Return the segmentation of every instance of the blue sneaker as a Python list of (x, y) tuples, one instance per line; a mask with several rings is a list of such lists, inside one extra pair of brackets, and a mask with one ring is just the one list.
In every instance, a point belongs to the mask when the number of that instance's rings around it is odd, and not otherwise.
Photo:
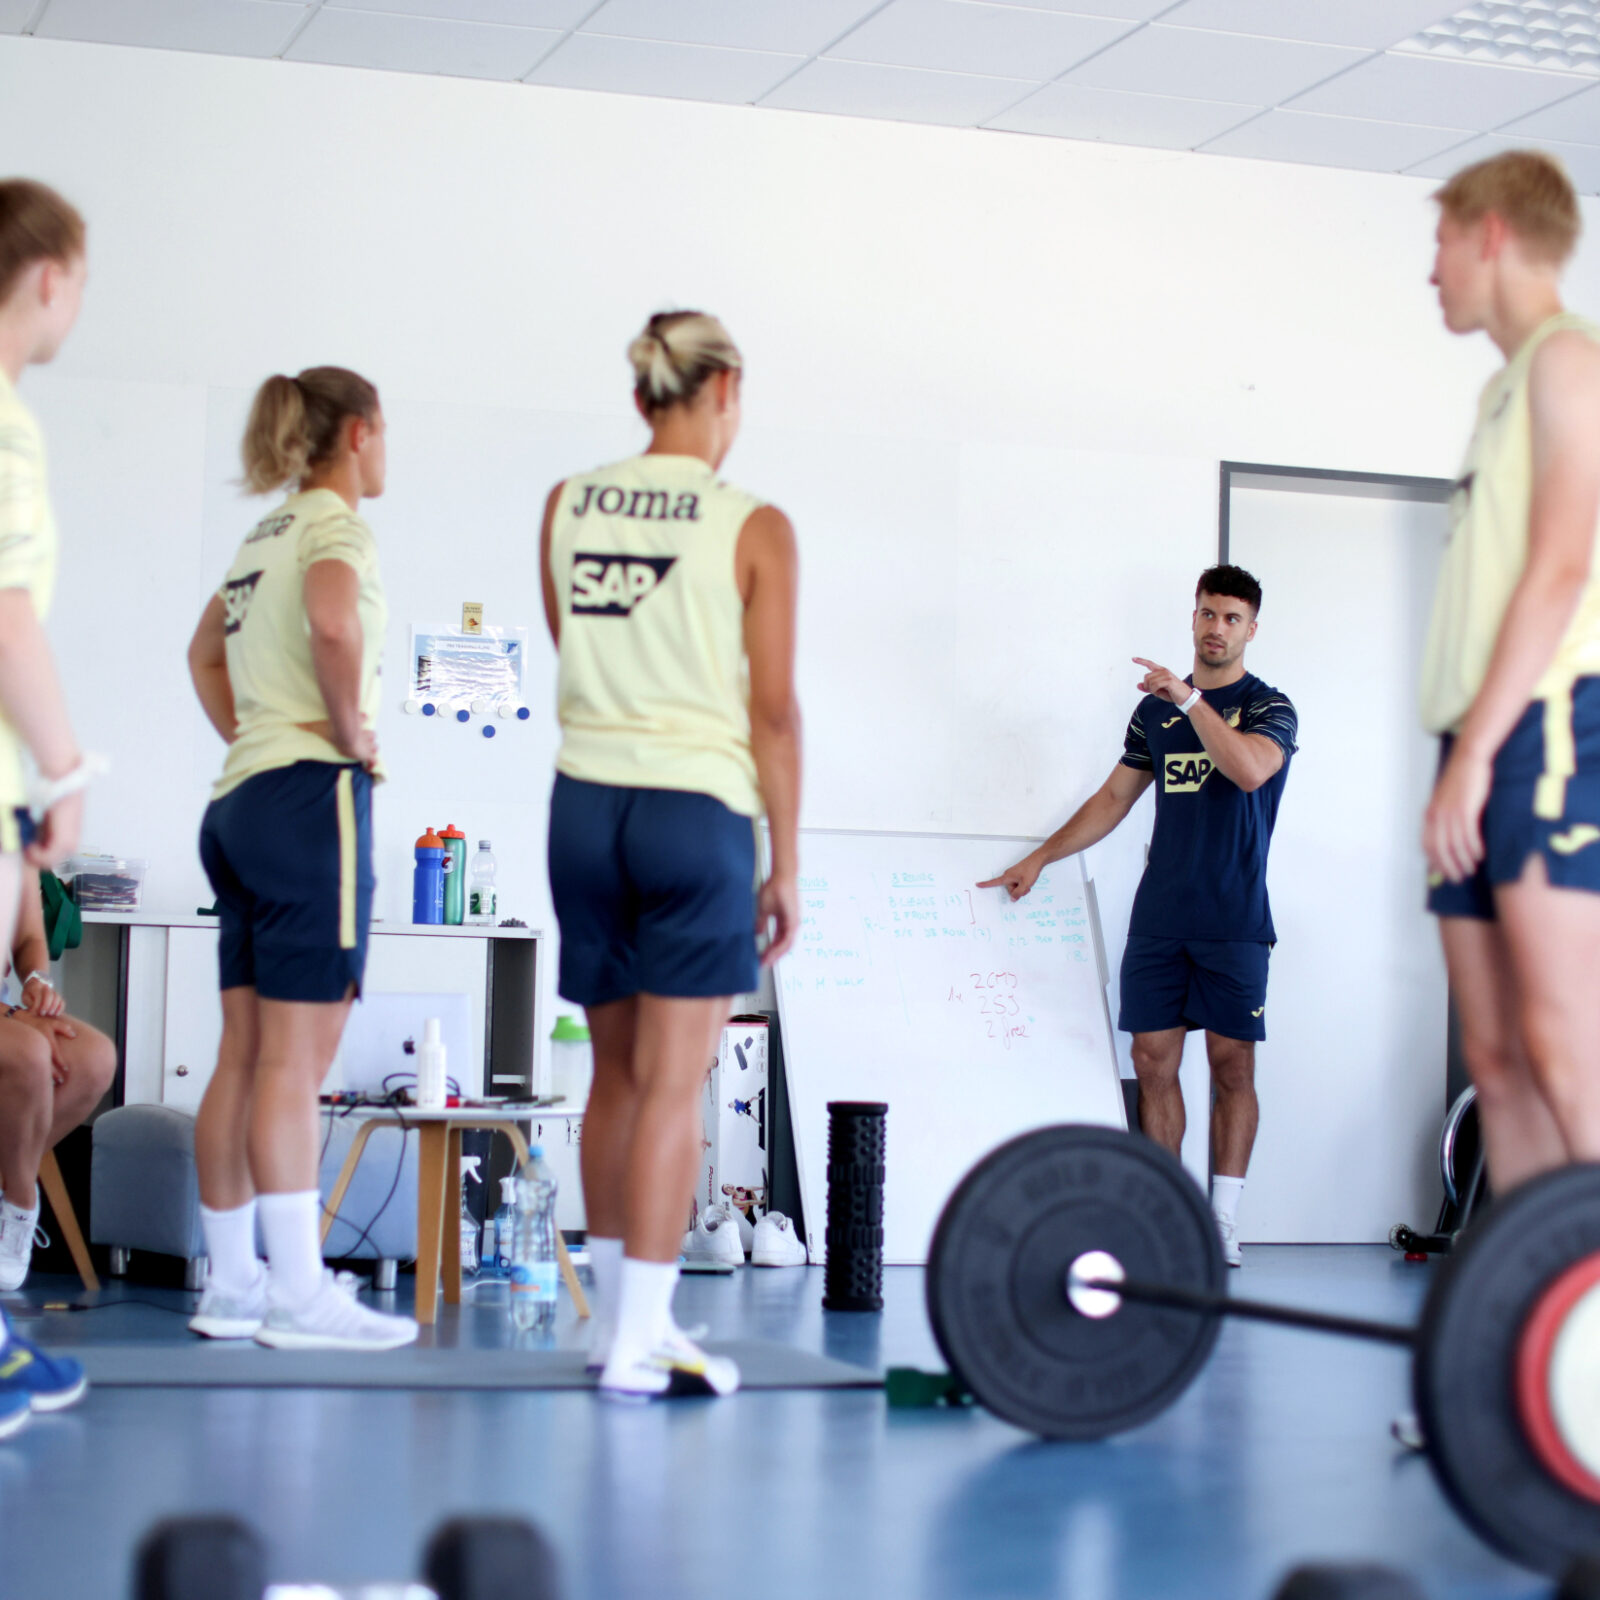
[(0, 1440), (8, 1438), (20, 1430), (32, 1415), (32, 1408), (28, 1393), (21, 1391), (0, 1393)]
[(22, 1397), (33, 1412), (50, 1412), (62, 1410), (78, 1402), (88, 1390), (88, 1380), (80, 1363), (71, 1358), (49, 1355), (11, 1331), (8, 1342), (0, 1350), (0, 1395), (9, 1400), (13, 1395)]

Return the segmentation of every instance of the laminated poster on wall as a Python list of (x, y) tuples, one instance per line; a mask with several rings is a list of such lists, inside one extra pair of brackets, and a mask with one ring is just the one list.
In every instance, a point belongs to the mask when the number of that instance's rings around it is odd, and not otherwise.
[(495, 720), (527, 720), (524, 683), (529, 630), (525, 627), (484, 626), (472, 634), (453, 624), (412, 624), (407, 708), (450, 721), (480, 721), (492, 726)]

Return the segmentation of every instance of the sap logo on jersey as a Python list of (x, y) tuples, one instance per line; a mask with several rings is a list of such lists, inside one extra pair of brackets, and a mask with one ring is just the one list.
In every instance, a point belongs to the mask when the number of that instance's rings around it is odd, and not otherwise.
[(1165, 763), (1163, 793), (1168, 794), (1198, 792), (1215, 768), (1209, 757), (1203, 755), (1171, 756)]
[(659, 586), (676, 563), (677, 557), (639, 557), (575, 552), (573, 559), (571, 610), (575, 615), (628, 616), (636, 606)]
[(226, 581), (222, 590), (225, 610), (224, 631), (226, 637), (239, 632), (248, 614), (254, 594), (263, 574), (259, 570), (243, 577)]

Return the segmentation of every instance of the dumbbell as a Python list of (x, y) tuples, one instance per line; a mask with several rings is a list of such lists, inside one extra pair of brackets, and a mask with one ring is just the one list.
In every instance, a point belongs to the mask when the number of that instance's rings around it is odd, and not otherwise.
[[(135, 1557), (134, 1600), (262, 1600), (267, 1588), (265, 1545), (256, 1531), (237, 1517), (216, 1515), (170, 1518), (155, 1525), (142, 1540)], [(441, 1600), (502, 1600), (513, 1594), (520, 1600), (558, 1600), (559, 1586), (555, 1555), (545, 1538), (528, 1522), (512, 1517), (463, 1517), (443, 1522), (430, 1539), (423, 1557), (423, 1580)]]
[(929, 1322), (952, 1374), (988, 1409), (1021, 1427), (1054, 1439), (1098, 1439), (1138, 1426), (1174, 1403), (1202, 1371), (1227, 1316), (1400, 1345), (1411, 1352), (1413, 1392), (1432, 1470), (1448, 1498), (1478, 1534), (1523, 1564), (1555, 1574), (1600, 1549), (1600, 1164), (1572, 1166), (1527, 1183), (1474, 1222), (1435, 1277), (1418, 1327), (1232, 1298), (1213, 1214), (1203, 1192), (1173, 1156), (1144, 1137), (1104, 1127), (1060, 1126), (1024, 1134), (983, 1158), (953, 1191), (935, 1228), (925, 1279)]

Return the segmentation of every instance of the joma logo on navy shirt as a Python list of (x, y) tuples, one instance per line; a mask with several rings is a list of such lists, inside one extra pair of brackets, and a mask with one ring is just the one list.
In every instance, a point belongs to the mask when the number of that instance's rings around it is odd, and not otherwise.
[(573, 558), (571, 608), (574, 615), (611, 616), (628, 616), (636, 606), (659, 586), (676, 563), (677, 557), (644, 557), (575, 552)]

